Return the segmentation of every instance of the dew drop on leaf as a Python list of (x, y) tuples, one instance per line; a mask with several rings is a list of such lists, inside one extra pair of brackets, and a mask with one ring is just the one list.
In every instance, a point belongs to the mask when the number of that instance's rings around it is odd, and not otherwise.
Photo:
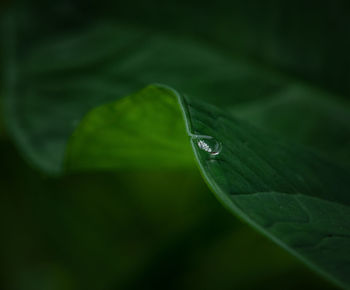
[(197, 146), (202, 150), (206, 152), (212, 156), (216, 156), (220, 154), (222, 147), (221, 143), (219, 142), (214, 138), (210, 136), (200, 135), (193, 135), (192, 138), (197, 141), (196, 142)]

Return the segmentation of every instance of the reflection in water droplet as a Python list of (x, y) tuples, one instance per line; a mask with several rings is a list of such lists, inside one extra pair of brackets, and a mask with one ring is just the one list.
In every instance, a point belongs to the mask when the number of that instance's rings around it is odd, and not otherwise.
[(202, 150), (208, 153), (212, 156), (216, 156), (220, 154), (222, 147), (220, 142), (219, 142), (214, 138), (210, 136), (202, 135), (192, 135), (191, 137), (196, 140), (197, 140), (197, 146)]

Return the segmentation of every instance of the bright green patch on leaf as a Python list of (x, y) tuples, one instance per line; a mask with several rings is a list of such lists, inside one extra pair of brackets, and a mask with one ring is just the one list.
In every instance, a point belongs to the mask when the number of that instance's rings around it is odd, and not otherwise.
[(136, 94), (113, 103), (99, 107), (91, 111), (81, 122), (71, 138), (70, 144), (68, 147), (66, 168), (71, 171), (93, 169), (128, 169), (132, 168), (157, 169), (190, 168), (194, 166), (194, 159), (188, 139), (177, 96), (168, 89), (160, 87), (151, 86)]

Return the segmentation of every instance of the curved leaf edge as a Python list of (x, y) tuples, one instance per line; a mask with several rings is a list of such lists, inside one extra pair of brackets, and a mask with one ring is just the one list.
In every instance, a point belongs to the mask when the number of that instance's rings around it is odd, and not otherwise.
[[(205, 182), (214, 195), (223, 206), (233, 215), (249, 225), (260, 233), (291, 254), (296, 257), (302, 262), (316, 273), (339, 287), (348, 289), (348, 286), (317, 266), (317, 265), (293, 249), (276, 237), (272, 235), (265, 229), (256, 222), (236, 205), (234, 201), (229, 198), (216, 182), (214, 178), (209, 175), (206, 171), (201, 161), (195, 140), (194, 141), (191, 137), (196, 133), (192, 131), (191, 122), (185, 96), (176, 90), (166, 85), (155, 83), (149, 86), (154, 86), (162, 90), (166, 90), (172, 94), (177, 98), (179, 107), (182, 113), (187, 135), (189, 136), (194, 157), (195, 162)], [(46, 173), (52, 176), (59, 176), (66, 173), (63, 167), (61, 171), (53, 171), (45, 165), (45, 162), (40, 162), (34, 163), (33, 160), (40, 160), (35, 152), (31, 152), (23, 149), (29, 147), (25, 146), (26, 140), (22, 135), (14, 133), (19, 131), (17, 130), (11, 130), (11, 127), (16, 126), (13, 119), (9, 121), (11, 114), (7, 113), (5, 117), (6, 123), (6, 127), (10, 133), (16, 135), (11, 137), (16, 140), (17, 147), (21, 148), (22, 155), (31, 165), (39, 170), (39, 168), (44, 169)], [(9, 100), (12, 98), (6, 97), (4, 104), (4, 113), (9, 112), (15, 107)], [(9, 88), (7, 88), (8, 95), (13, 89), (14, 83), (8, 80)], [(64, 166), (64, 162), (62, 162), (62, 167)], [(68, 141), (67, 148), (69, 143)]]
[[(233, 215), (249, 225), (258, 232), (297, 258), (313, 271), (333, 284), (348, 290), (348, 286), (341, 281), (321, 269), (314, 263), (271, 234), (240, 209), (238, 205), (236, 205), (234, 201), (230, 199), (215, 181), (207, 172), (202, 164), (196, 144), (192, 138), (191, 141), (192, 148), (198, 168), (203, 179), (216, 198), (222, 205), (227, 210)], [(167, 86), (161, 85), (163, 87), (171, 90), (173, 94), (175, 94), (179, 102), (181, 111), (182, 111), (186, 127), (187, 133), (190, 137), (195, 133), (192, 131), (191, 120), (189, 113), (187, 109), (186, 98), (174, 89)], [(312, 197), (314, 199), (318, 198)]]
[[(193, 161), (198, 169), (205, 182), (216, 198), (229, 212), (256, 230), (261, 234), (271, 240), (276, 244), (297, 258), (308, 267), (316, 273), (339, 287), (345, 288), (348, 286), (326, 271), (322, 270), (318, 265), (311, 260), (305, 257), (297, 251), (271, 233), (252, 218), (243, 210), (239, 206), (233, 199), (230, 199), (229, 195), (222, 189), (213, 176), (206, 170), (204, 165), (200, 156), (201, 152), (198, 148), (196, 137), (197, 136), (192, 127), (191, 118), (186, 96), (169, 86), (157, 83), (148, 86), (140, 91), (155, 89), (164, 93), (168, 96), (174, 97), (177, 101), (177, 108), (180, 112), (179, 117), (182, 114), (184, 124), (184, 128), (188, 137), (189, 137), (192, 151), (194, 155)], [(89, 116), (102, 107), (109, 104), (105, 104), (94, 109), (85, 115), (80, 124), (85, 124), (89, 122)], [(71, 157), (71, 152), (69, 152), (70, 145), (74, 142), (74, 133), (68, 143), (68, 144), (65, 156), (66, 158), (64, 164), (68, 165), (67, 158)], [(74, 170), (70, 170), (70, 166), (64, 168), (66, 174), (67, 174), (77, 171), (91, 170), (91, 168)], [(95, 168), (92, 170), (112, 170), (114, 169), (107, 166), (106, 168)], [(123, 101), (124, 97), (110, 104), (117, 104)], [(309, 198), (316, 200), (321, 200), (320, 198), (306, 196)], [(217, 107), (208, 104), (215, 111)], [(251, 192), (249, 195), (259, 193), (257, 192)], [(304, 194), (300, 194), (300, 196), (305, 196)], [(125, 97), (132, 97), (133, 95)]]

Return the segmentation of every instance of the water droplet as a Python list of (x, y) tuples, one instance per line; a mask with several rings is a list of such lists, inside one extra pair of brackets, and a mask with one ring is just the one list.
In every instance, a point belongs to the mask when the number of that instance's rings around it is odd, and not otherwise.
[(197, 146), (202, 150), (208, 153), (212, 156), (216, 156), (220, 154), (222, 147), (220, 142), (219, 142), (214, 138), (210, 136), (200, 135), (193, 135), (192, 138), (196, 140)]

